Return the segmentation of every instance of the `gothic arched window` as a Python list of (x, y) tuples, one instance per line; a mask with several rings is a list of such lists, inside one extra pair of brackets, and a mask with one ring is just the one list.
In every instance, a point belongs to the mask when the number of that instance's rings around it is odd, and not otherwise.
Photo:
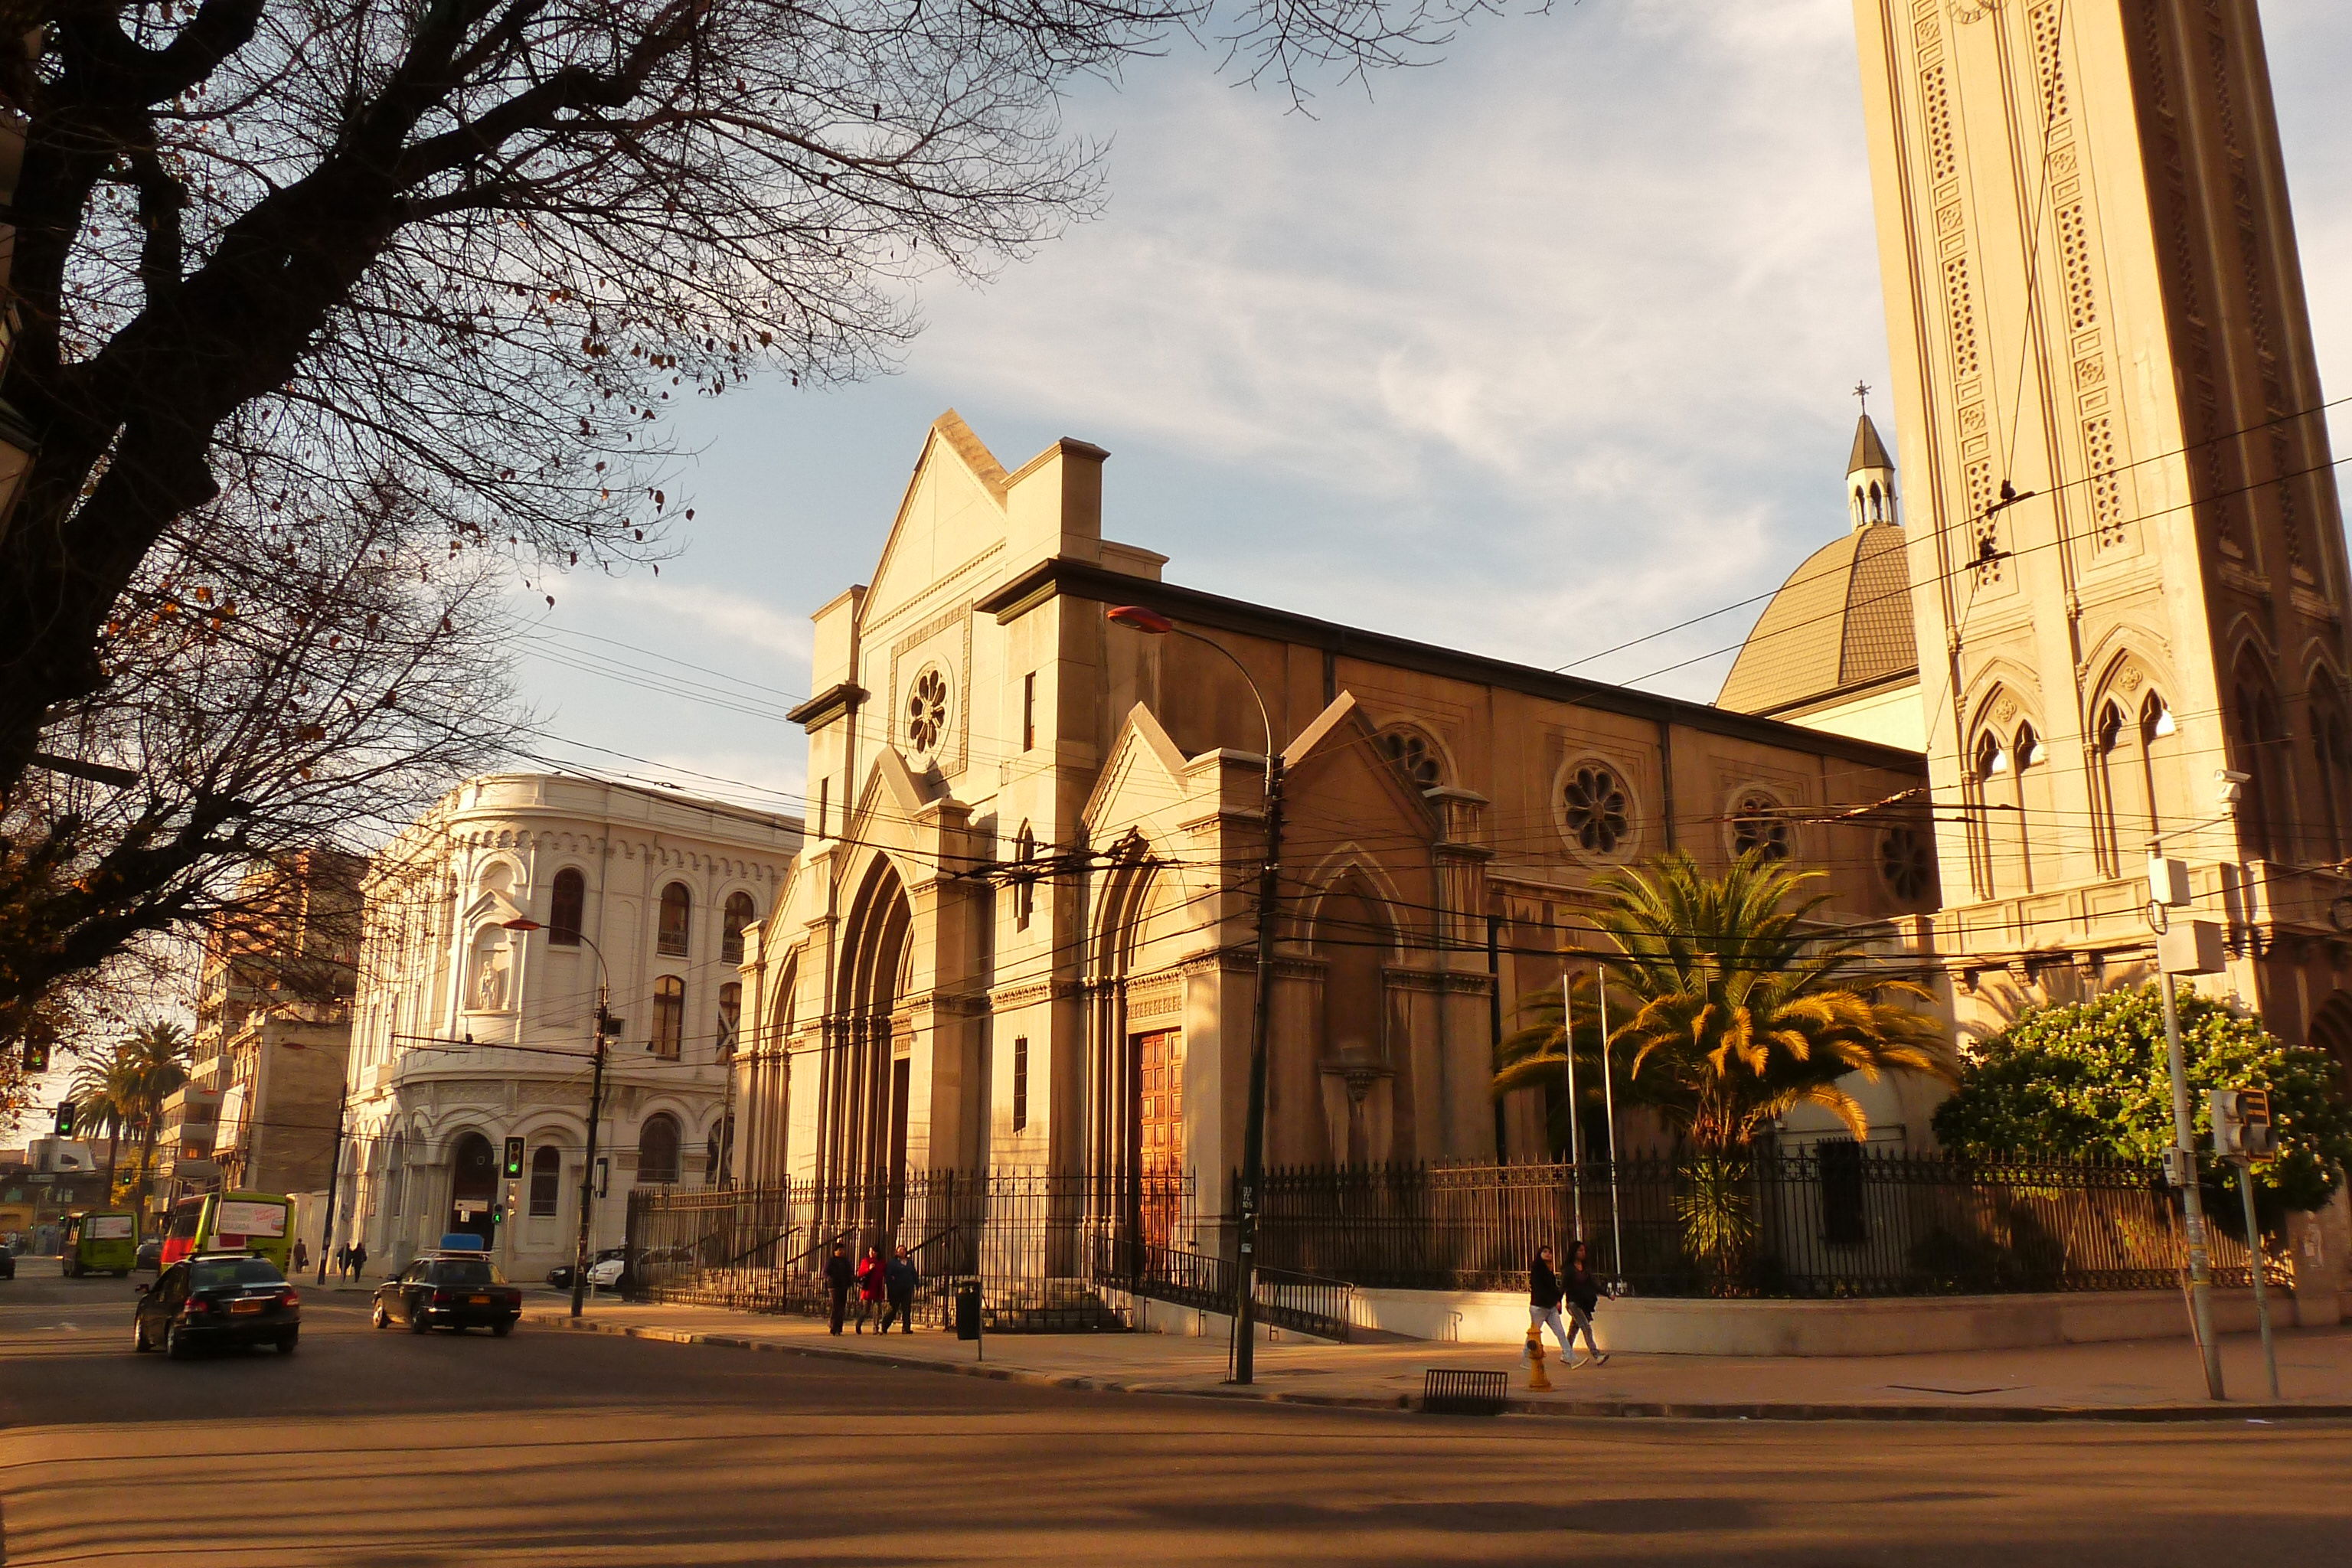
[(1409, 726), (1399, 726), (1382, 732), (1377, 739), (1381, 752), (1418, 792), (1439, 787), (1443, 783), (1443, 762), (1433, 743), (1422, 731)]
[(653, 1022), (649, 1048), (656, 1057), (668, 1060), (677, 1060), (681, 1055), (684, 1006), (684, 984), (678, 976), (664, 975), (656, 980), (653, 997)]
[(658, 1112), (647, 1118), (640, 1128), (636, 1180), (638, 1184), (674, 1184), (679, 1180), (681, 1133), (677, 1119), (666, 1112)]
[(2292, 795), (2281, 745), (2284, 737), (2274, 691), (2267, 674), (2249, 652), (2238, 660), (2231, 728), (2233, 767), (2250, 776), (2243, 785), (2236, 814), (2242, 839), (2252, 858), (2277, 860), (2291, 857), (2285, 825), (2292, 816)]
[(2313, 742), (2321, 799), (2318, 827), (2320, 855), (2338, 862), (2352, 855), (2352, 821), (2347, 821), (2344, 796), (2348, 785), (2352, 785), (2352, 737), (2348, 735), (2342, 709), (2334, 696), (2323, 694), (2313, 701)]

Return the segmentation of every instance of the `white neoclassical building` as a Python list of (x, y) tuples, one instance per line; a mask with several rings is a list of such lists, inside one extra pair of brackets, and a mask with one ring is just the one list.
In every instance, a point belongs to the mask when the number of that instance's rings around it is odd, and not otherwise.
[[(373, 1272), (457, 1229), (483, 1235), (511, 1276), (530, 1279), (572, 1256), (585, 1152), (594, 1000), (601, 982), (620, 1024), (609, 1053), (598, 1142), (594, 1246), (619, 1244), (630, 1187), (716, 1181), (730, 1153), (729, 1080), (743, 994), (738, 974), (745, 930), (768, 914), (802, 838), (799, 820), (651, 789), (550, 774), (502, 773), (466, 781), (376, 854), (365, 882), (366, 921), (353, 1028), (338, 1235), (364, 1238)], [(509, 1138), (522, 1139), (521, 1171), (510, 1182), (501, 1168)]]

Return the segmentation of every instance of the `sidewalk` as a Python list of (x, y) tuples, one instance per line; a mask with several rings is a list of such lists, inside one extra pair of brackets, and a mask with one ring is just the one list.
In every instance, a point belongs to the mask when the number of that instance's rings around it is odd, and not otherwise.
[[(847, 1358), (1056, 1386), (1382, 1409), (1416, 1408), (1424, 1370), (1434, 1367), (1505, 1371), (1511, 1377), (1511, 1411), (1530, 1415), (1738, 1419), (1876, 1419), (1953, 1421), (2352, 1419), (2352, 1327), (2281, 1331), (2277, 1352), (2283, 1401), (2270, 1403), (2256, 1335), (2228, 1335), (2222, 1352), (2231, 1400), (2219, 1405), (2204, 1399), (2201, 1372), (2190, 1341), (2126, 1342), (2022, 1350), (1852, 1358), (1727, 1358), (1630, 1354), (1612, 1357), (1605, 1367), (1570, 1371), (1550, 1360), (1551, 1394), (1529, 1394), (1520, 1356), (1510, 1348), (1412, 1342), (1339, 1346), (1290, 1339), (1260, 1347), (1253, 1388), (1228, 1386), (1225, 1341), (1158, 1334), (992, 1335), (980, 1349), (929, 1326), (912, 1335), (831, 1337), (819, 1321), (691, 1307), (599, 1302), (590, 1305), (579, 1329), (742, 1349)], [(561, 1306), (527, 1304), (524, 1323), (555, 1330), (572, 1327)]]

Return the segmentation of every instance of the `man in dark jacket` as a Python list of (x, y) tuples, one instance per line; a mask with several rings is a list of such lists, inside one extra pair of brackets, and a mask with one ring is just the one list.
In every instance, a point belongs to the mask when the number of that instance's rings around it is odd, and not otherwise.
[(845, 1242), (838, 1242), (823, 1268), (830, 1299), (829, 1327), (832, 1335), (838, 1336), (843, 1333), (848, 1293), (856, 1282), (855, 1270), (848, 1255)]
[(904, 1243), (900, 1243), (884, 1268), (887, 1302), (880, 1321), (880, 1332), (887, 1334), (895, 1318), (904, 1333), (911, 1333), (911, 1308), (919, 1279), (919, 1272)]
[(1552, 1249), (1547, 1246), (1538, 1248), (1529, 1268), (1530, 1287), (1529, 1304), (1531, 1329), (1539, 1334), (1541, 1329), (1549, 1325), (1566, 1362), (1570, 1358), (1568, 1331), (1561, 1319), (1559, 1309), (1563, 1295), (1562, 1285), (1554, 1267)]

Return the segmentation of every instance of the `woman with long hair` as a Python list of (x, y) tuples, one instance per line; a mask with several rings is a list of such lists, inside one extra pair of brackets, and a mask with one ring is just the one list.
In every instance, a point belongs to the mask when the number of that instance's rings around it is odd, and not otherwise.
[[(1592, 1321), (1600, 1297), (1600, 1283), (1586, 1262), (1586, 1246), (1580, 1239), (1570, 1242), (1567, 1256), (1567, 1268), (1561, 1282), (1567, 1299), (1571, 1330), (1563, 1348), (1570, 1369), (1585, 1364), (1599, 1366), (1606, 1363), (1610, 1355), (1601, 1351), (1594, 1337)], [(1575, 1362), (1572, 1348), (1575, 1336), (1580, 1332), (1590, 1353), (1585, 1363)]]

